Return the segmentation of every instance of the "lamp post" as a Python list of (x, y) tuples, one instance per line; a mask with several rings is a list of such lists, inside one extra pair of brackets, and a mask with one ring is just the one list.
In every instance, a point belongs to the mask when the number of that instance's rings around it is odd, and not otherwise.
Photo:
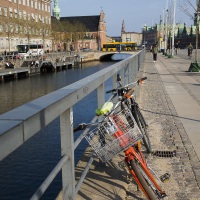
[(199, 28), (199, 16), (200, 4), (199, 0), (197, 0), (196, 3), (197, 7), (196, 5), (196, 19), (195, 17), (196, 23), (196, 43), (195, 58), (195, 62), (198, 63), (198, 42)]
[(172, 33), (172, 56), (174, 56), (174, 41), (175, 27), (175, 23), (176, 9), (176, 0), (174, 0), (174, 6), (173, 19)]
[(164, 39), (165, 37), (164, 48), (164, 54), (167, 54), (167, 50), (168, 36), (168, 0), (166, 2), (165, 18), (165, 34)]
[(146, 23), (143, 28), (143, 44), (145, 48), (146, 46), (146, 34), (147, 28)]
[(198, 0), (196, 2), (196, 11), (195, 15), (196, 29), (196, 41), (195, 56), (195, 62), (190, 64), (189, 70), (187, 71), (194, 72), (200, 72), (200, 65), (198, 61), (198, 43), (199, 27), (199, 17), (200, 5), (200, 1)]

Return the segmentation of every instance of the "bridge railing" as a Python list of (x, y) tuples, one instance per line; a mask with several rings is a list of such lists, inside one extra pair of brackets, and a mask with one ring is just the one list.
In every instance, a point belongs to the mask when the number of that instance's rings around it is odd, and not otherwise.
[[(97, 90), (97, 94), (98, 106), (102, 106), (105, 101), (105, 97), (104, 84), (108, 79), (112, 78), (113, 87), (115, 88), (117, 73), (121, 73), (123, 83), (128, 83), (134, 81), (138, 71), (143, 62), (145, 53), (143, 50), (134, 55), (91, 75), (68, 86), (62, 88), (49, 94), (32, 101), (6, 113), (0, 115), (0, 161), (7, 156), (43, 128), (58, 117), (60, 117), (60, 119), (61, 154), (62, 158), (51, 173), (33, 196), (32, 199), (39, 199), (51, 183), (60, 170), (62, 171), (62, 193), (63, 199), (75, 199), (75, 196), (80, 186), (81, 182), (76, 185), (75, 180), (74, 153), (75, 148), (78, 146), (79, 141), (74, 143), (73, 122), (73, 106), (82, 99), (91, 93), (92, 91)], [(81, 179), (85, 177), (86, 172), (84, 171)], [(89, 164), (88, 162), (87, 169)]]

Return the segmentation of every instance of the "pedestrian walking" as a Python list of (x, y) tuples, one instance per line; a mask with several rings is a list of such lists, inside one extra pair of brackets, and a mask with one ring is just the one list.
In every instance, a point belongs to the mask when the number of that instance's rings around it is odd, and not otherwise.
[(193, 48), (193, 47), (191, 43), (188, 45), (188, 57), (190, 57), (191, 59)]
[(158, 47), (157, 44), (154, 44), (152, 48), (153, 60), (155, 63), (157, 60)]
[(177, 51), (179, 47), (177, 42), (174, 47), (175, 51), (176, 56), (177, 55)]

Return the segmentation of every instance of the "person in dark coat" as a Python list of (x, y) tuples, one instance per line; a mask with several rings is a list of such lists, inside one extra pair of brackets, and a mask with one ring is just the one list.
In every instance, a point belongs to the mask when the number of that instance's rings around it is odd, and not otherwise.
[(158, 47), (157, 44), (154, 44), (152, 48), (153, 60), (155, 63), (157, 60)]

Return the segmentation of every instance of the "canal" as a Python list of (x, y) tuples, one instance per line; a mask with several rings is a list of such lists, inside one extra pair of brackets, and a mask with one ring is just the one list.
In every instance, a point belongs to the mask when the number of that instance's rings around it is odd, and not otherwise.
[[(22, 200), (30, 199), (36, 190), (56, 165), (60, 159), (60, 142), (59, 119), (56, 119), (45, 128), (30, 139), (21, 147), (0, 162), (0, 199), (13, 200), (13, 199)], [(114, 63), (110, 62), (101, 63), (99, 62), (91, 62), (83, 64), (82, 68), (74, 68), (70, 70), (61, 71), (54, 73), (43, 74), (19, 80), (15, 80), (3, 83), (0, 84), (0, 92), (1, 96), (0, 101), (0, 114), (6, 112), (41, 96), (45, 95), (79, 80), (109, 66)], [(75, 125), (82, 122), (88, 122), (93, 118), (97, 105), (96, 92), (93, 92), (74, 107), (74, 123)], [(55, 199), (56, 195), (61, 189), (61, 175), (60, 173), (41, 199), (50, 200)], [(75, 152), (75, 163), (79, 160), (87, 144), (84, 140), (79, 148)], [(106, 82), (106, 87), (110, 87), (110, 82)], [(76, 139), (79, 133), (75, 133), (75, 137)]]

